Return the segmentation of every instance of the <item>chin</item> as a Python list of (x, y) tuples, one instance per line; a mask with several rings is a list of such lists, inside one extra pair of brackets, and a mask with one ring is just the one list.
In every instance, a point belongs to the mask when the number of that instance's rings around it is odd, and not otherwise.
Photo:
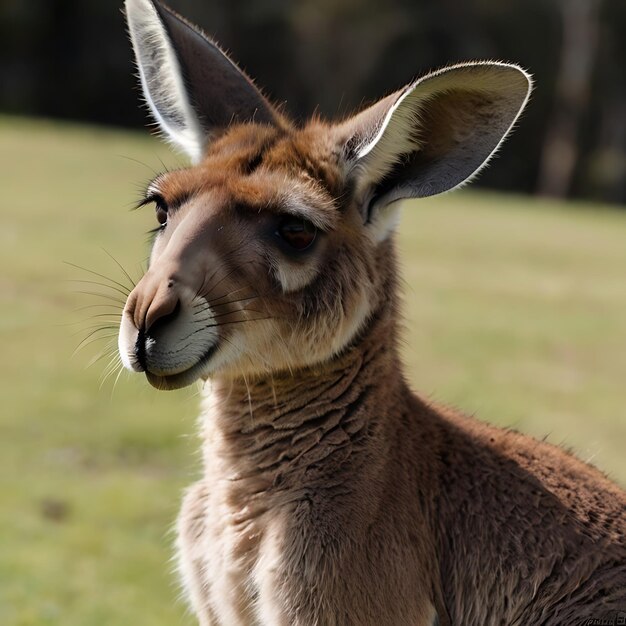
[(191, 371), (167, 376), (153, 374), (147, 371), (145, 373), (148, 382), (156, 389), (164, 391), (168, 391), (180, 389), (191, 385), (202, 378), (198, 375), (194, 375)]

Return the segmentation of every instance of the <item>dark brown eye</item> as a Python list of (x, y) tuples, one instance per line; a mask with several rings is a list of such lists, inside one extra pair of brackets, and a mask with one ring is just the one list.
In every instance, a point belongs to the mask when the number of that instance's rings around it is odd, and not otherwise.
[(316, 238), (317, 232), (317, 228), (310, 222), (302, 218), (291, 216), (282, 219), (276, 232), (279, 237), (293, 249), (299, 251), (303, 251), (311, 247)]
[(160, 196), (155, 196), (151, 199), (155, 204), (155, 208), (156, 216), (157, 220), (161, 226), (165, 226), (167, 222), (168, 218), (168, 209), (167, 204), (164, 199)]

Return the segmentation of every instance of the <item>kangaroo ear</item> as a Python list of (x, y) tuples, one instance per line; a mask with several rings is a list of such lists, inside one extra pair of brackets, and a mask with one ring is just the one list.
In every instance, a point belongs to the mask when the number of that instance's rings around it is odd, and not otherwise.
[(502, 63), (481, 62), (454, 66), (429, 74), (385, 98), (338, 127), (338, 140), (342, 143), (345, 162), (366, 222), (382, 220), (379, 214), (384, 207), (400, 199), (430, 196), (450, 190), (469, 180), (484, 167), (508, 133), (527, 102), (531, 88), (531, 78), (520, 67)]
[(127, 21), (145, 98), (159, 126), (172, 142), (196, 162), (201, 158), (206, 144), (212, 136), (232, 123), (252, 121), (263, 124), (277, 124), (280, 116), (245, 74), (203, 33), (169, 8), (154, 0), (125, 0)]

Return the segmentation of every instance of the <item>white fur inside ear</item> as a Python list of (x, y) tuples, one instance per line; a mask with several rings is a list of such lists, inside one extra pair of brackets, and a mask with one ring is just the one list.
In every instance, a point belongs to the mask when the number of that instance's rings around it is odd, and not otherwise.
[(157, 123), (169, 140), (191, 158), (194, 163), (198, 162), (202, 157), (204, 142), (204, 134), (199, 120), (190, 103), (188, 94), (185, 87), (179, 62), (167, 32), (151, 0), (126, 0), (125, 4), (130, 36), (135, 54), (144, 97)]
[[(387, 180), (388, 189), (369, 209), (375, 212), (385, 205), (407, 197), (423, 197), (451, 190), (470, 180), (486, 165), (510, 131), (528, 100), (532, 86), (531, 76), (517, 66), (505, 63), (488, 61), (454, 65), (423, 77), (387, 99), (388, 107), (378, 125), (365, 124), (352, 167), (357, 197), (366, 198), (369, 189), (390, 176), (400, 163), (403, 178), (394, 178), (394, 186)], [(419, 151), (423, 156), (418, 168), (410, 170), (405, 166)], [(369, 121), (372, 116), (366, 111), (355, 119)], [(441, 114), (432, 117), (438, 109)], [(368, 110), (375, 111), (376, 104)]]
[(387, 173), (401, 160), (403, 156), (419, 149), (419, 145), (415, 133), (411, 131), (419, 126), (419, 110), (422, 101), (418, 98), (411, 98), (415, 88), (415, 84), (403, 93), (389, 110), (383, 120), (374, 137), (370, 138), (361, 146), (356, 155), (357, 163), (362, 163), (367, 174), (360, 182), (364, 189), (373, 182), (382, 180)]
[(398, 201), (382, 207), (374, 212), (370, 221), (366, 226), (366, 231), (373, 242), (377, 244), (388, 238), (396, 229), (399, 223), (401, 214), (400, 208), (402, 203)]

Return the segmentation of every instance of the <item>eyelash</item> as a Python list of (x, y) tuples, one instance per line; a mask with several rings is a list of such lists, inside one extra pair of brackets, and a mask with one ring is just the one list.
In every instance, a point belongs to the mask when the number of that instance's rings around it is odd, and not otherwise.
[(167, 220), (169, 212), (169, 208), (168, 204), (162, 195), (157, 192), (150, 192), (145, 198), (141, 200), (137, 206), (138, 209), (149, 204), (155, 204), (155, 211), (160, 225), (155, 229), (149, 231), (150, 233), (157, 232), (164, 229), (167, 224)]
[(155, 205), (155, 213), (161, 229), (165, 228), (168, 222), (169, 208), (164, 198), (159, 194), (154, 194), (151, 196), (151, 200)]

